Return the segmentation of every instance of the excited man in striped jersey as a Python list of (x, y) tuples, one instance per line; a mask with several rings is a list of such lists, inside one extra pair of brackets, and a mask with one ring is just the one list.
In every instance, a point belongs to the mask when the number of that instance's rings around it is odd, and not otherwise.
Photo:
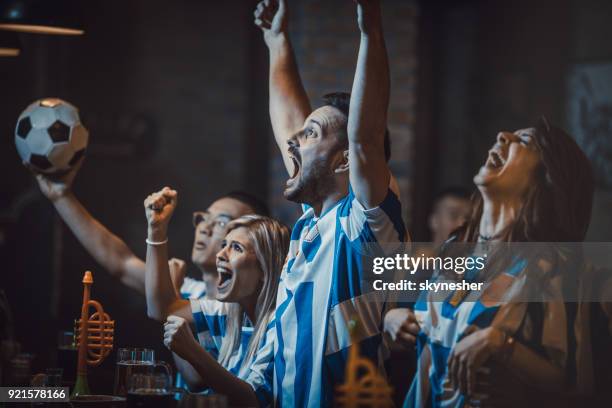
[[(362, 329), (356, 338), (360, 344), (362, 354), (380, 363), (382, 359), (382, 320), (384, 304), (379, 294), (361, 292), (361, 283), (364, 243), (397, 243), (406, 240), (407, 236), (401, 217), (401, 206), (397, 189), (387, 165), (388, 149), (386, 126), (389, 91), (388, 61), (382, 30), (379, 0), (356, 0), (361, 41), (352, 94), (337, 93), (326, 96), (322, 107), (312, 110), (300, 79), (287, 31), (287, 6), (285, 0), (260, 2), (255, 13), (255, 22), (262, 30), (270, 55), (270, 116), (275, 137), (290, 176), (284, 194), (287, 199), (303, 204), (304, 212), (293, 229), (287, 262), (282, 273), (278, 291), (276, 317), (276, 335), (273, 358), (275, 404), (285, 406), (326, 406), (332, 404), (334, 387), (343, 381), (348, 348), (351, 344), (348, 319), (357, 319)], [(264, 369), (267, 363), (263, 358), (259, 365)]]

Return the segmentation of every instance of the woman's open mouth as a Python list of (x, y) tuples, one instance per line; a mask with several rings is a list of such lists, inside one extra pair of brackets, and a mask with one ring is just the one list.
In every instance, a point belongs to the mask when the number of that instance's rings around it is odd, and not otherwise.
[(497, 169), (501, 168), (505, 165), (506, 161), (498, 151), (494, 150), (490, 150), (489, 152), (489, 156), (488, 157), (485, 165), (490, 168)]
[(218, 267), (217, 270), (219, 277), (218, 276), (217, 286), (218, 290), (222, 290), (226, 288), (231, 284), (233, 277), (233, 272), (230, 270), (224, 267)]

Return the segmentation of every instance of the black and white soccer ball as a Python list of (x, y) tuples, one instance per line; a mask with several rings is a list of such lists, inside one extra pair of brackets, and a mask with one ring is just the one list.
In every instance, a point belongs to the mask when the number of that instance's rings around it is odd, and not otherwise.
[(89, 135), (87, 130), (80, 121), (78, 109), (69, 103), (57, 98), (46, 98), (37, 101), (28, 106), (20, 115), (15, 130), (15, 141), (17, 150), (23, 162), (36, 171), (49, 175), (54, 175), (64, 173), (72, 168), (85, 153), (87, 147)]

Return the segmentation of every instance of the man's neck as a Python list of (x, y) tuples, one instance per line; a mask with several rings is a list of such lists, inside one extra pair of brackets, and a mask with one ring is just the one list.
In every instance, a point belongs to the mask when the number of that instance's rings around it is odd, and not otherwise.
[(331, 193), (322, 198), (322, 200), (317, 203), (313, 204), (309, 204), (313, 209), (316, 217), (320, 217), (321, 215), (325, 213), (336, 204), (340, 200), (348, 194), (348, 189), (342, 189), (344, 190), (339, 190)]

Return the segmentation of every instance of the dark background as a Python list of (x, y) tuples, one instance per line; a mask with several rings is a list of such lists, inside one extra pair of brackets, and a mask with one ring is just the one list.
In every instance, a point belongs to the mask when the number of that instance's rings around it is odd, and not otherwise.
[[(286, 176), (272, 139), (267, 110), (267, 53), (259, 30), (251, 23), (256, 1), (91, 1), (81, 11), (86, 34), (81, 37), (21, 35), (23, 47), (20, 58), (0, 58), (0, 223), (1, 287), (5, 289), (16, 319), (16, 336), (25, 350), (36, 353), (38, 367), (50, 366), (57, 330), (70, 328), (80, 311), (83, 271), (94, 271), (93, 296), (117, 322), (116, 345), (156, 347), (163, 359), (170, 359), (161, 346), (161, 327), (146, 318), (144, 298), (113, 280), (90, 257), (61, 222), (19, 161), (13, 142), (15, 122), (20, 112), (32, 101), (47, 96), (57, 96), (78, 106), (91, 135), (88, 156), (74, 187), (76, 195), (101, 222), (126, 241), (136, 254), (144, 257), (146, 225), (141, 201), (150, 193), (168, 184), (179, 191), (180, 201), (170, 232), (172, 256), (189, 259), (192, 241), (191, 211), (206, 208), (217, 195), (242, 188), (267, 199), (275, 214), (288, 224), (294, 220), (298, 208), (285, 202), (280, 193)], [(385, 0), (383, 6), (387, 43), (391, 61), (392, 89), (389, 123), (393, 144), (392, 168), (401, 185), (405, 219), (415, 240), (428, 240), (427, 218), (435, 192), (453, 184), (471, 188), (471, 179), (481, 164), (498, 131), (531, 126), (541, 114), (562, 127), (568, 127), (569, 72), (581, 63), (612, 64), (612, 3), (604, 0), (431, 1)], [(323, 93), (338, 90), (350, 90), (358, 45), (354, 6), (350, 0), (290, 0), (292, 36), (302, 76), (315, 107)], [(611, 181), (601, 176), (597, 193), (590, 240), (610, 240)], [(612, 138), (612, 111), (602, 102), (601, 144), (610, 146)]]

